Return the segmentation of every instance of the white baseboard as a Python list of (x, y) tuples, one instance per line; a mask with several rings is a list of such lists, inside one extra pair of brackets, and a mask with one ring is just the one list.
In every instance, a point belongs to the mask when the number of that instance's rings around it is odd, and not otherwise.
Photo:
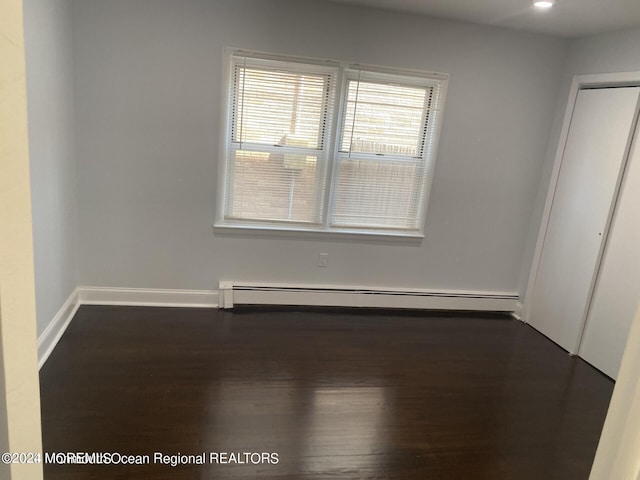
[(221, 307), (230, 308), (235, 304), (249, 304), (394, 308), (446, 310), (466, 310), (511, 312), (514, 317), (519, 319), (522, 306), (515, 293), (505, 292), (405, 290), (392, 288), (384, 289), (319, 286), (261, 285), (223, 284), (220, 292), (213, 290), (182, 290), (94, 287), (84, 286), (75, 289), (37, 340), (39, 368), (43, 366), (81, 305), (104, 305), (217, 308), (221, 299)]
[(94, 287), (84, 286), (79, 288), (80, 303), (84, 305), (116, 305), (139, 306), (184, 307), (195, 307), (218, 308), (218, 292), (211, 290), (182, 290), (160, 289), (122, 288)]
[(79, 300), (79, 290), (77, 287), (71, 294), (39, 337), (37, 342), (38, 360), (39, 369), (42, 367), (52, 352), (73, 318), (80, 305)]
[(524, 321), (522, 317), (523, 313), (523, 305), (519, 300), (516, 305), (515, 309), (511, 314), (515, 319), (521, 321), (525, 322)]
[(218, 291), (180, 290), (118, 288), (90, 287), (82, 286), (75, 289), (39, 337), (37, 344), (39, 369), (42, 367), (66, 330), (78, 309), (82, 305), (116, 305), (139, 306), (184, 307), (199, 307), (218, 308)]

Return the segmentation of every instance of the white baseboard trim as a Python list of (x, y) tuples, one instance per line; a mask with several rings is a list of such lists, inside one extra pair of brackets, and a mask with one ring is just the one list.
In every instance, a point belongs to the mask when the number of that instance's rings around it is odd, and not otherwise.
[(523, 313), (523, 305), (519, 300), (516, 305), (515, 309), (511, 314), (515, 319), (521, 321), (525, 322), (524, 321), (522, 317)]
[(39, 369), (42, 367), (56, 346), (80, 306), (79, 299), (79, 290), (77, 287), (71, 294), (39, 337), (37, 342), (38, 362)]
[(65, 302), (38, 339), (37, 344), (39, 369), (44, 365), (81, 305), (115, 305), (138, 306), (183, 307), (197, 307), (218, 308), (218, 291), (181, 290), (90, 287), (84, 286), (76, 288)]
[(183, 290), (161, 289), (123, 288), (95, 287), (84, 286), (79, 288), (80, 303), (84, 305), (115, 305), (138, 306), (183, 307), (195, 307), (218, 308), (218, 292), (211, 290)]
[(270, 285), (252, 285), (223, 282), (220, 292), (213, 290), (183, 290), (95, 287), (83, 286), (75, 289), (39, 337), (37, 341), (39, 368), (44, 365), (81, 305), (103, 305), (216, 308), (220, 306), (231, 309), (235, 305), (247, 304), (356, 307), (484, 311), (510, 312), (514, 317), (519, 319), (522, 306), (516, 293), (505, 292), (405, 290), (357, 287)]
[(249, 284), (224, 281), (220, 283), (220, 307), (231, 308), (235, 305), (282, 305), (356, 307), (414, 309), (486, 311), (514, 312), (518, 301), (518, 295), (513, 292), (459, 291), (414, 290), (407, 290), (395, 288), (365, 287), (318, 286), (310, 285), (260, 284)]

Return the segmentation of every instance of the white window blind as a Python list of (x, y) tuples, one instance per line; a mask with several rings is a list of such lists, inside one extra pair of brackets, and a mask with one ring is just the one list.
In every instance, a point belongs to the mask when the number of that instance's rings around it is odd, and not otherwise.
[(331, 127), (335, 90), (335, 69), (311, 65), (243, 57), (233, 58), (230, 118), (230, 140), (226, 193), (226, 218), (263, 222), (320, 224), (326, 183), (327, 137)]
[(438, 102), (438, 82), (358, 70), (346, 70), (345, 105), (341, 130), (340, 147), (336, 160), (337, 166), (334, 206), (330, 225), (345, 228), (392, 229), (416, 231), (421, 229), (426, 199), (425, 190), (428, 185), (429, 164), (431, 160), (436, 110)]
[(265, 228), (417, 235), (422, 234), (442, 99), (441, 89), (446, 77), (426, 74), (409, 75), (371, 68), (343, 66), (337, 63), (302, 60), (237, 52), (230, 56), (230, 80), (224, 172), (223, 226), (254, 226)]

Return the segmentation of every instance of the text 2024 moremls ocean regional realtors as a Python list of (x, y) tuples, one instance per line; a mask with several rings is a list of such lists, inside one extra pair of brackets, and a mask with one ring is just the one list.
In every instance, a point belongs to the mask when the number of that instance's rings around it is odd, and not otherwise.
[[(214, 464), (241, 465), (278, 464), (279, 460), (278, 453), (274, 452), (204, 452), (197, 454), (169, 454), (161, 452), (155, 452), (151, 454), (135, 455), (129, 455), (116, 452), (53, 452), (44, 454), (44, 464), (84, 464), (107, 465), (142, 465), (155, 464), (176, 467), (180, 465), (195, 465)], [(43, 458), (40, 453), (4, 453), (1, 457), (3, 463), (37, 464), (41, 463)]]

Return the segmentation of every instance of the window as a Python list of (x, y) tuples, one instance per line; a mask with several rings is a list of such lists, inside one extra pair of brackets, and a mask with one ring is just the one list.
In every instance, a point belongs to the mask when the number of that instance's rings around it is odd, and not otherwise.
[(407, 73), (385, 69), (340, 64), (336, 62), (292, 59), (236, 51), (229, 55), (229, 83), (222, 179), (224, 195), (216, 226), (418, 236), (422, 235), (446, 75)]

